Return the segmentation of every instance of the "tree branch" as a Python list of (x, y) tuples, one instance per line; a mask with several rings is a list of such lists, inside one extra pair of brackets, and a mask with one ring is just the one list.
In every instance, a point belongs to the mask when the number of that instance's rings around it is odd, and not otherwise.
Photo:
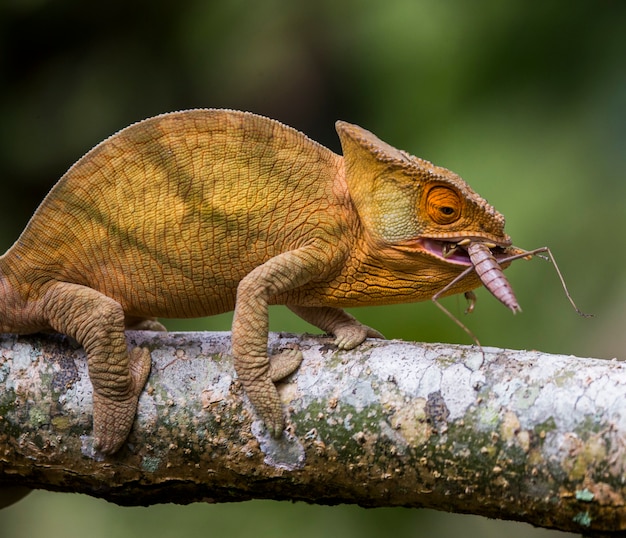
[(91, 390), (83, 351), (59, 335), (23, 337), (0, 336), (0, 485), (86, 493), (123, 505), (240, 501), (255, 498), (299, 500), (322, 504), (355, 503), (364, 506), (396, 506), (425, 507), (529, 522), (537, 526), (589, 533), (625, 529), (626, 405), (626, 367), (618, 362), (488, 348), (482, 353), (476, 347), (370, 340), (351, 352), (337, 351), (330, 338), (270, 335), (270, 351), (297, 343), (305, 354), (300, 370), (279, 387), (289, 418), (289, 426), (281, 441), (268, 437), (239, 385), (229, 357), (230, 343), (228, 333), (170, 333), (128, 332), (131, 345), (147, 345), (152, 351), (153, 367), (129, 442), (118, 454), (104, 459), (91, 448)]

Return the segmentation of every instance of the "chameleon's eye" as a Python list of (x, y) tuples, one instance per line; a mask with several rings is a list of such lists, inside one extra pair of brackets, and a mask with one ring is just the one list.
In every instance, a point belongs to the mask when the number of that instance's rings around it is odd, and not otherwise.
[(460, 217), (461, 211), (461, 202), (458, 194), (451, 188), (443, 186), (435, 186), (427, 194), (426, 206), (427, 214), (435, 223), (444, 225), (453, 223)]

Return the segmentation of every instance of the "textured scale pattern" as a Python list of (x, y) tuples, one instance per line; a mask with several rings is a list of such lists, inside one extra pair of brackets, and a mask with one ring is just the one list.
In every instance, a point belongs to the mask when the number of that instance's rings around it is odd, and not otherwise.
[[(151, 367), (147, 349), (127, 349), (125, 328), (162, 329), (156, 318), (206, 316), (234, 310), (232, 341), (236, 371), (256, 411), (274, 435), (281, 435), (285, 419), (274, 383), (294, 371), (302, 360), (300, 351), (292, 349), (267, 357), (268, 305), (284, 304), (305, 320), (334, 335), (339, 348), (352, 349), (368, 337), (383, 337), (342, 310), (346, 307), (428, 300), (473, 263), (464, 250), (449, 247), (466, 240), (497, 245), (504, 251), (510, 245), (502, 217), (454, 173), (396, 149), (354, 124), (336, 122), (344, 156), (337, 155), (293, 129), (261, 116), (236, 111), (208, 109), (165, 114), (131, 125), (99, 144), (73, 165), (52, 189), (13, 246), (0, 259), (0, 331), (26, 333), (52, 329), (74, 337), (85, 348), (94, 392), (94, 446), (103, 453), (113, 453), (122, 446), (133, 424), (138, 399)], [(465, 292), (481, 284), (475, 273), (446, 289), (446, 294)]]

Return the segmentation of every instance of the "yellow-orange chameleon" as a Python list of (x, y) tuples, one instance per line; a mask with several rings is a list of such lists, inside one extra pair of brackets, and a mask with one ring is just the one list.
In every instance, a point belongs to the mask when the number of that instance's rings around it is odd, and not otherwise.
[[(496, 260), (518, 252), (504, 231), (504, 218), (454, 173), (391, 147), (360, 127), (343, 122), (336, 123), (344, 154), (340, 156), (281, 123), (251, 113), (207, 109), (165, 114), (134, 124), (99, 144), (72, 166), (49, 193), (15, 244), (0, 259), (0, 331), (20, 333), (54, 330), (74, 337), (86, 349), (94, 396), (94, 446), (103, 453), (115, 453), (124, 442), (134, 421), (138, 398), (151, 368), (148, 349), (126, 347), (125, 327), (163, 329), (155, 317), (199, 317), (234, 310), (232, 345), (236, 371), (255, 409), (273, 434), (280, 435), (285, 421), (274, 382), (295, 371), (302, 355), (295, 349), (267, 357), (268, 304), (285, 304), (302, 318), (336, 337), (338, 347), (348, 349), (380, 334), (341, 310), (345, 307), (429, 300), (443, 289), (446, 294), (466, 292), (480, 285), (487, 275), (496, 279), (487, 286), (514, 311), (519, 308)], [(473, 265), (478, 269), (444, 290), (462, 272)]]

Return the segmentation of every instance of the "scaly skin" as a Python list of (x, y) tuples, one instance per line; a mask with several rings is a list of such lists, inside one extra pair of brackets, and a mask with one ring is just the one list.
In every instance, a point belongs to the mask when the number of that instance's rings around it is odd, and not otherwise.
[[(163, 115), (132, 125), (98, 145), (74, 165), (49, 193), (16, 243), (0, 259), (0, 332), (27, 333), (51, 329), (73, 336), (86, 350), (94, 395), (94, 445), (103, 453), (115, 453), (126, 440), (134, 419), (138, 398), (150, 370), (150, 355), (146, 349), (126, 349), (125, 327), (161, 329), (156, 317), (198, 317), (235, 310), (232, 337), (236, 371), (257, 412), (274, 435), (280, 435), (285, 421), (274, 382), (292, 373), (302, 360), (299, 350), (288, 350), (267, 359), (268, 304), (285, 304), (304, 319), (335, 336), (338, 347), (352, 349), (368, 337), (383, 337), (340, 309), (350, 306), (411, 302), (429, 299), (469, 265), (469, 259), (463, 253), (444, 259), (441, 246), (467, 238), (493, 243), (506, 250), (511, 241), (504, 232), (504, 219), (455, 174), (392, 148), (364, 129), (342, 122), (336, 123), (345, 156), (339, 156), (287, 126), (253, 114), (222, 110), (196, 110)], [(474, 275), (455, 285), (447, 294), (467, 291), (480, 285)]]

